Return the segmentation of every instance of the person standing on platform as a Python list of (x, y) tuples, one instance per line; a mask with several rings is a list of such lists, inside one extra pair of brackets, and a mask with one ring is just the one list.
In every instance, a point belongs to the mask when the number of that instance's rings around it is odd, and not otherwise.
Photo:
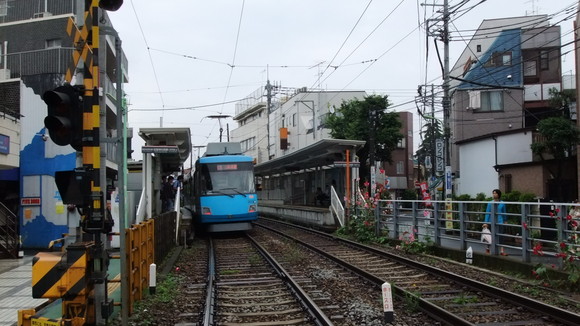
[(169, 175), (165, 184), (162, 190), (166, 199), (167, 203), (165, 212), (166, 211), (171, 211), (174, 209), (175, 199), (175, 194), (173, 185), (174, 181), (174, 177), (171, 175)]
[[(506, 219), (505, 217), (507, 213), (505, 204), (501, 200), (502, 192), (498, 189), (494, 189), (492, 192), (493, 199), (487, 205), (485, 219), (484, 221), (491, 224), (492, 220), (491, 212), (492, 210), (492, 205), (495, 205), (495, 214), (497, 217), (497, 222), (495, 230), (498, 234), (503, 234), (504, 230), (503, 224)], [(507, 255), (504, 251), (504, 247), (500, 247), (500, 254), (507, 257)]]

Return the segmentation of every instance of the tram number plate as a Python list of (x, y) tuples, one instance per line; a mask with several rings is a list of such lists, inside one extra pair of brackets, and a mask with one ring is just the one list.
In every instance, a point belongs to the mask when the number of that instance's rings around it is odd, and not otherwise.
[(60, 325), (60, 321), (56, 320), (49, 320), (43, 319), (31, 318), (31, 326), (58, 326)]

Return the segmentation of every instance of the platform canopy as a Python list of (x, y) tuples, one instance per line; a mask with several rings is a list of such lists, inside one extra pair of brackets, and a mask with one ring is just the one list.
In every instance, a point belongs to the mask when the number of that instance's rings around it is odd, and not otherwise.
[(139, 133), (140, 137), (146, 142), (142, 149), (142, 153), (152, 153), (160, 158), (162, 173), (179, 171), (183, 163), (190, 157), (192, 146), (190, 132), (190, 128), (140, 128)]
[(272, 175), (305, 169), (332, 165), (337, 163), (340, 164), (346, 160), (345, 153), (346, 150), (351, 150), (351, 156), (367, 142), (356, 140), (332, 139), (323, 139), (318, 142), (278, 158), (259, 164), (255, 165), (255, 174), (262, 176)]

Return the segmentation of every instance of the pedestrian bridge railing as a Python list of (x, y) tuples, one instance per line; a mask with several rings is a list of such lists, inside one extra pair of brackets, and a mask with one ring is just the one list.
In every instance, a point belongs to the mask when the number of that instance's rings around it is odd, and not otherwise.
[[(403, 200), (379, 200), (372, 209), (377, 223), (375, 223), (377, 236), (386, 234), (390, 239), (415, 239), (419, 241), (433, 241), (437, 246), (461, 250), (471, 247), (474, 252), (497, 254), (504, 251), (511, 256), (520, 256), (523, 262), (532, 262), (536, 253), (556, 257), (562, 244), (566, 244), (571, 248), (577, 249), (580, 245), (580, 233), (578, 229), (580, 222), (580, 204), (541, 202), (503, 202), (506, 213), (498, 212), (498, 202), (490, 206), (490, 213), (485, 213), (489, 202), (483, 201), (431, 201), (428, 206), (423, 201)], [(484, 224), (488, 225), (491, 237), (491, 244), (482, 241), (485, 237), (482, 228)], [(573, 214), (572, 208), (579, 208), (578, 215)], [(486, 223), (486, 215), (490, 219)]]

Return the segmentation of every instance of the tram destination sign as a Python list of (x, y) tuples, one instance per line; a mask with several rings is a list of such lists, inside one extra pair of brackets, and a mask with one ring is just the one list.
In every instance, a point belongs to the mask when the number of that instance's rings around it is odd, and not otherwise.
[(177, 146), (142, 146), (142, 153), (146, 153), (165, 154), (175, 154), (179, 153), (179, 150)]

